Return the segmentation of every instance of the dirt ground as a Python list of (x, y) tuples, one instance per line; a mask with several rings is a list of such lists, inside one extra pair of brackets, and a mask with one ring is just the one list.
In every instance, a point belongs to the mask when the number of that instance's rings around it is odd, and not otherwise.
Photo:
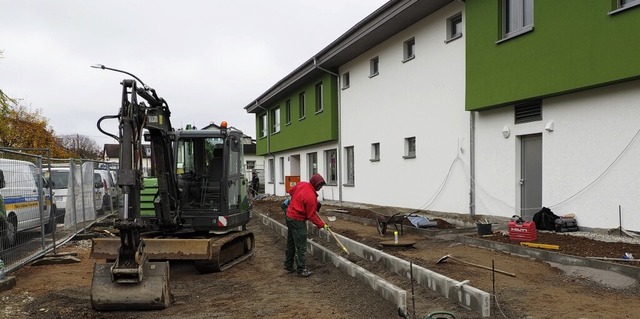
[[(308, 267), (315, 272), (311, 277), (301, 278), (282, 270), (285, 240), (260, 222), (257, 214), (264, 214), (280, 221), (283, 217), (277, 198), (254, 201), (254, 217), (247, 227), (255, 233), (256, 251), (252, 258), (221, 273), (198, 274), (192, 264), (187, 262), (171, 262), (171, 288), (175, 301), (169, 308), (159, 311), (136, 311), (98, 312), (91, 309), (90, 292), (93, 263), (105, 261), (89, 258), (90, 242), (86, 240), (71, 242), (59, 250), (77, 252), (81, 263), (24, 267), (11, 275), (16, 277), (17, 286), (8, 291), (0, 292), (0, 318), (267, 318), (398, 318), (395, 306), (382, 298), (365, 285), (338, 270), (307, 256)], [(588, 277), (568, 274), (546, 263), (529, 258), (462, 244), (454, 240), (433, 238), (406, 232), (401, 236), (403, 240), (415, 241), (413, 248), (381, 248), (380, 242), (391, 238), (380, 236), (375, 226), (339, 219), (330, 223), (333, 231), (390, 253), (457, 280), (469, 280), (470, 285), (494, 294), (491, 318), (525, 318), (529, 319), (550, 318), (638, 318), (640, 311), (640, 285), (632, 278), (628, 278), (630, 285), (622, 289)], [(604, 242), (549, 233), (539, 233), (539, 242), (561, 245), (562, 253), (583, 256), (619, 257), (626, 252), (640, 257), (640, 245)], [(457, 318), (481, 318), (478, 314), (466, 310), (433, 292), (414, 286), (414, 298), (408, 297), (407, 304), (410, 315), (415, 310), (416, 318), (424, 318), (430, 312), (442, 310), (454, 313)], [(413, 288), (409, 280), (386, 272), (381, 266), (347, 255), (349, 260), (379, 275), (410, 292)], [(516, 278), (496, 273), (495, 281), (490, 271), (449, 260), (444, 263), (435, 263), (447, 253), (465, 261), (488, 266), (516, 274)], [(372, 212), (365, 210), (324, 205), (320, 216), (326, 218), (332, 209), (343, 209), (354, 215), (363, 217)], [(491, 240), (508, 240), (496, 234)], [(439, 227), (449, 227), (446, 222), (439, 221)], [(333, 246), (337, 254), (341, 250)]]

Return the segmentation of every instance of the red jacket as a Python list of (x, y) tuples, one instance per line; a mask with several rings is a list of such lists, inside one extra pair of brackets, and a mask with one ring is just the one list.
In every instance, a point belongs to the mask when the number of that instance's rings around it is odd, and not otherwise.
[(287, 217), (299, 221), (304, 221), (309, 220), (319, 229), (324, 227), (325, 223), (320, 218), (317, 214), (318, 201), (317, 200), (317, 194), (311, 183), (307, 182), (299, 182), (288, 191), (291, 196), (291, 200), (286, 213)]

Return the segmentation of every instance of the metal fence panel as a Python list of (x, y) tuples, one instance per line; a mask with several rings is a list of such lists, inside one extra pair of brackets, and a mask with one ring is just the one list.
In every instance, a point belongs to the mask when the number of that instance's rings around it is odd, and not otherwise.
[(0, 242), (0, 258), (4, 261), (5, 271), (10, 272), (35, 259), (51, 251), (55, 252), (57, 246), (65, 243), (77, 234), (82, 232), (102, 215), (117, 213), (119, 206), (119, 190), (114, 180), (115, 173), (107, 163), (87, 160), (61, 159), (49, 159), (48, 150), (36, 149), (16, 149), (0, 148), (0, 169), (4, 175), (5, 185), (0, 190)]

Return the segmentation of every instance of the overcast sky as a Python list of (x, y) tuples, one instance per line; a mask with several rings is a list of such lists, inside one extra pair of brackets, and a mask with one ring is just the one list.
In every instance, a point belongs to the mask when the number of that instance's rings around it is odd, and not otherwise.
[[(200, 129), (213, 121), (217, 124), (224, 120), (255, 138), (254, 117), (243, 108), (273, 85), (382, 5), (387, 0), (275, 0), (271, 1), (141, 0), (6, 0), (0, 9), (0, 50), (4, 51), (0, 64), (0, 88), (10, 97), (17, 98), (32, 110), (41, 109), (57, 135), (82, 134), (94, 139), (102, 149), (103, 144), (117, 142), (97, 131), (96, 122), (102, 115), (117, 115), (121, 100), (121, 80), (128, 77), (124, 74), (90, 68), (94, 63), (127, 71), (136, 75), (168, 102), (172, 114), (171, 121), (176, 129), (191, 123)], [(117, 120), (110, 120), (103, 127), (117, 136)]]

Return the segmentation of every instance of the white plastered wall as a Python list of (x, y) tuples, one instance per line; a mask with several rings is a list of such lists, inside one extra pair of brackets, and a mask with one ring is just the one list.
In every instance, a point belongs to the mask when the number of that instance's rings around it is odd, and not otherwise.
[[(637, 192), (640, 187), (640, 171), (638, 164), (640, 157), (640, 142), (637, 136), (640, 129), (640, 81), (632, 81), (560, 96), (543, 100), (542, 121), (514, 125), (513, 107), (507, 107), (478, 113), (476, 124), (476, 182), (477, 213), (508, 217), (519, 212), (519, 149), (518, 136), (542, 132), (543, 147), (542, 190), (543, 206), (549, 207), (558, 215), (575, 213), (580, 226), (605, 229), (618, 227), (621, 222), (623, 228), (640, 231), (640, 197)], [(509, 138), (502, 137), (502, 127), (510, 127), (511, 134)], [(545, 127), (553, 121), (553, 131), (546, 131)], [(623, 214), (619, 220), (619, 206)]]
[[(344, 147), (354, 147), (355, 185), (343, 187), (343, 197), (345, 201), (467, 214), (469, 210), (469, 182), (467, 176), (469, 169), (469, 112), (464, 111), (465, 91), (465, 68), (464, 37), (445, 44), (447, 19), (464, 10), (463, 3), (454, 2), (441, 10), (422, 20), (341, 67), (339, 73), (350, 72), (350, 87), (341, 91), (341, 122), (343, 161), (343, 176), (347, 177)], [(415, 37), (415, 59), (403, 62), (403, 42)], [(409, 137), (416, 137), (416, 158), (404, 159), (404, 140)], [(380, 162), (371, 162), (371, 143), (380, 143)], [(370, 59), (379, 57), (379, 75), (370, 78)]]

